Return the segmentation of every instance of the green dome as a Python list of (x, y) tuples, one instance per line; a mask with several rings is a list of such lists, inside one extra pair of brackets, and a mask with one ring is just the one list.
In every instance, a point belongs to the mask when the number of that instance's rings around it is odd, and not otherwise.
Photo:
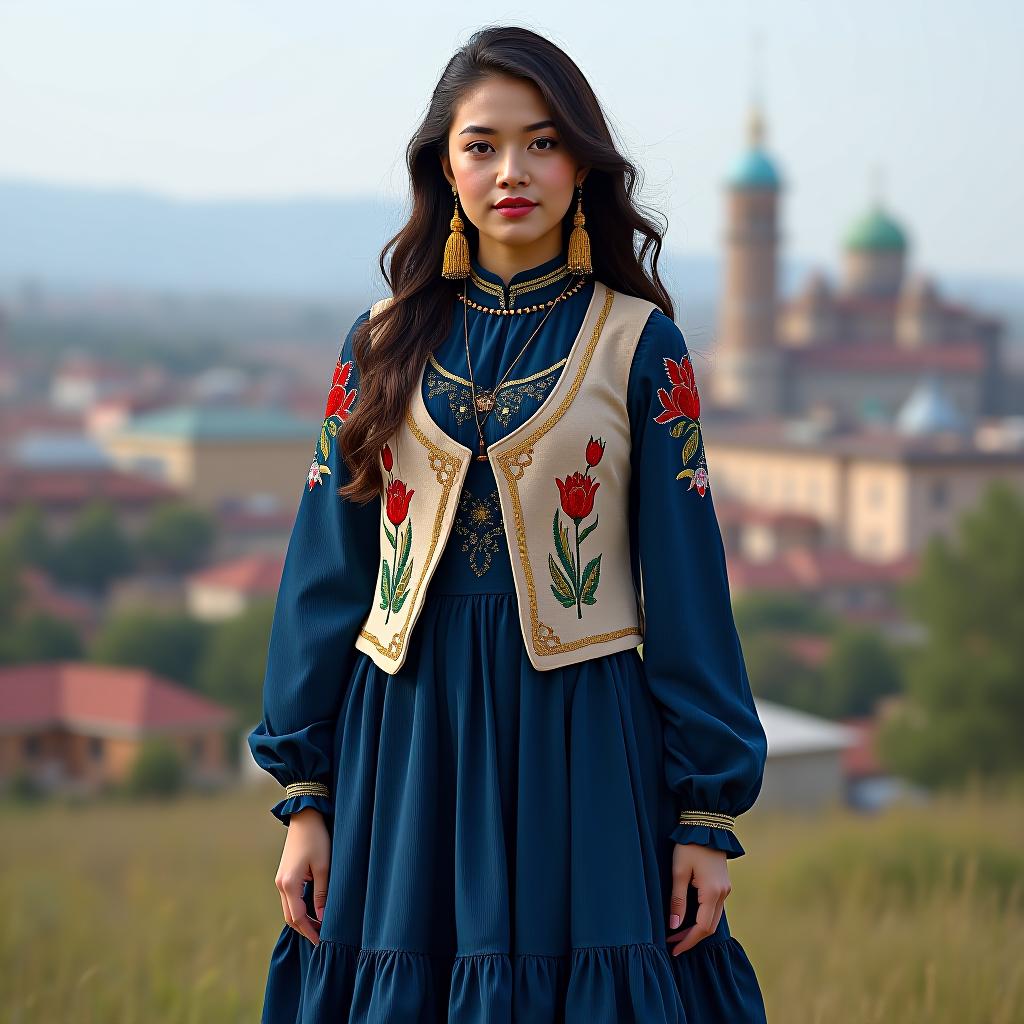
[(906, 248), (907, 243), (905, 234), (901, 227), (883, 211), (880, 206), (876, 205), (851, 225), (845, 237), (845, 245), (847, 249), (868, 250), (901, 250)]
[(738, 158), (727, 178), (728, 184), (735, 188), (779, 188), (780, 178), (773, 162), (763, 150), (755, 147), (750, 149)]

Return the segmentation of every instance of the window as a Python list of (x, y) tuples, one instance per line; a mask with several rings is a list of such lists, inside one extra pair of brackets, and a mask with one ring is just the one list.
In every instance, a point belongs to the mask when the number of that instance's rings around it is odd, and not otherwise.
[(34, 758), (39, 756), (42, 752), (42, 741), (39, 735), (24, 737), (22, 745), (24, 755), (28, 758)]
[(89, 737), (88, 744), (88, 753), (91, 760), (96, 761), (102, 761), (104, 754), (104, 740), (99, 737)]
[(945, 480), (936, 480), (931, 483), (930, 494), (931, 503), (933, 507), (943, 507), (947, 504), (948, 494)]

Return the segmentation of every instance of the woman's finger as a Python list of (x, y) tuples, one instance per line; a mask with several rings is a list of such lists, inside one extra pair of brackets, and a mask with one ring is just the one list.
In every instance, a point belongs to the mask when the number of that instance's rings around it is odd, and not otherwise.
[(316, 946), (319, 941), (319, 935), (317, 930), (312, 926), (302, 894), (303, 887), (308, 878), (300, 877), (285, 881), (284, 890), (292, 926)]
[(678, 928), (685, 917), (687, 904), (687, 895), (691, 876), (680, 873), (673, 878), (672, 894), (670, 898), (668, 926), (670, 930)]
[(720, 898), (716, 906), (710, 925), (711, 934), (714, 934), (717, 930), (724, 910), (725, 894), (723, 894)]
[(695, 924), (669, 937), (670, 941), (681, 940), (672, 950), (674, 955), (690, 949), (713, 932), (711, 925), (719, 900), (719, 894), (714, 890), (698, 889), (698, 906)]
[(319, 933), (319, 927), (322, 922), (327, 899), (330, 865), (329, 860), (322, 865), (316, 864), (312, 865), (313, 883), (313, 900), (315, 916), (315, 923)]
[(291, 923), (289, 916), (288, 904), (283, 891), (279, 887), (279, 895), (281, 900), (282, 910), (282, 915), (285, 922), (290, 928)]

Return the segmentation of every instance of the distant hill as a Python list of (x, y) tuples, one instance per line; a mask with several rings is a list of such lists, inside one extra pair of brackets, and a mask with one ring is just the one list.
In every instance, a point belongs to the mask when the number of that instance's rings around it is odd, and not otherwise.
[[(0, 291), (32, 282), (50, 292), (104, 288), (151, 290), (189, 294), (219, 292), (262, 297), (326, 298), (360, 304), (380, 291), (376, 261), (381, 246), (400, 226), (404, 212), (400, 203), (377, 197), (306, 197), (276, 200), (181, 200), (142, 190), (75, 187), (8, 179), (0, 182)], [(660, 267), (680, 307), (680, 323), (690, 322), (702, 336), (712, 332), (720, 282), (719, 255), (684, 254), (667, 247)], [(1024, 332), (1024, 286), (1015, 280), (938, 274), (941, 289), (1007, 318), (1010, 339)], [(809, 267), (786, 253), (781, 288), (786, 293), (801, 283)]]
[[(19, 181), (0, 181), (0, 283), (7, 287), (34, 278), (49, 289), (111, 287), (317, 296), (365, 294), (378, 278), (376, 262), (381, 245), (401, 226), (402, 205), (379, 198), (303, 198), (276, 200), (179, 200), (139, 190), (78, 188)], [(662, 267), (695, 298), (712, 296), (717, 286), (717, 261), (707, 258), (673, 259), (666, 254)]]
[(83, 288), (102, 286), (189, 291), (229, 291), (317, 295), (366, 289), (374, 274), (376, 254), (386, 237), (381, 225), (397, 225), (398, 208), (373, 199), (312, 198), (272, 201), (182, 201), (139, 190), (74, 188), (8, 180), (0, 183), (0, 279), (8, 284), (32, 276), (49, 287)]

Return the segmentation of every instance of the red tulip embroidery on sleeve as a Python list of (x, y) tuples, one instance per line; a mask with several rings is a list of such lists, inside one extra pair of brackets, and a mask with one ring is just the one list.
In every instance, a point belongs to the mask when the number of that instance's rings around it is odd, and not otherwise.
[[(596, 603), (596, 591), (600, 578), (601, 553), (595, 556), (580, 570), (582, 544), (598, 525), (599, 516), (581, 531), (579, 524), (593, 512), (596, 492), (601, 484), (590, 476), (590, 469), (597, 466), (603, 454), (605, 442), (591, 437), (586, 447), (586, 468), (583, 473), (575, 472), (562, 479), (554, 478), (560, 494), (560, 506), (556, 508), (553, 521), (554, 545), (559, 561), (549, 552), (548, 560), (554, 596), (566, 609), (575, 605), (578, 618), (582, 618), (582, 604), (592, 605)], [(574, 524), (574, 544), (571, 544), (567, 527), (560, 521), (560, 512), (572, 520)]]
[[(410, 558), (413, 528), (412, 518), (408, 518), (409, 508), (415, 489), (407, 489), (405, 482), (392, 476), (393, 456), (389, 444), (385, 443), (381, 450), (382, 463), (388, 475), (386, 490), (386, 519), (382, 517), (385, 533), (393, 548), (393, 562), (383, 559), (382, 563), (380, 593), (381, 599), (380, 608), (388, 610), (385, 622), (389, 620), (391, 613), (400, 611), (408, 596), (413, 562)], [(406, 530), (400, 529), (408, 517)], [(388, 522), (394, 527), (394, 532), (389, 528)]]
[(330, 475), (331, 471), (328, 465), (321, 463), (319, 456), (326, 462), (330, 456), (330, 440), (336, 437), (340, 422), (344, 422), (349, 416), (357, 394), (357, 389), (347, 389), (352, 367), (352, 360), (342, 361), (340, 355), (333, 373), (332, 385), (328, 395), (318, 450), (314, 455), (307, 477), (309, 489), (313, 489), (314, 485), (322, 484), (322, 474)]
[[(676, 479), (690, 478), (688, 490), (695, 490), (703, 498), (709, 483), (706, 462), (701, 444), (699, 419), (700, 411), (700, 400), (689, 355), (685, 354), (678, 362), (666, 356), (663, 361), (671, 386), (670, 391), (663, 387), (657, 389), (662, 409), (654, 418), (655, 422), (663, 424), (678, 420), (669, 430), (673, 437), (685, 437), (682, 452), (683, 470), (677, 474)], [(700, 454), (695, 463), (691, 465), (699, 450)]]

